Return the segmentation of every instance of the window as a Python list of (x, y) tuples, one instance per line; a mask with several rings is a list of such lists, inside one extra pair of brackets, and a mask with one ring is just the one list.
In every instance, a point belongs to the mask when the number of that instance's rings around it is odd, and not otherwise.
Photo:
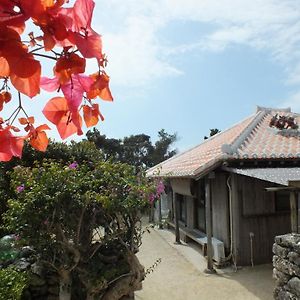
[(275, 211), (278, 212), (286, 211), (290, 211), (290, 192), (288, 191), (277, 191), (275, 194)]

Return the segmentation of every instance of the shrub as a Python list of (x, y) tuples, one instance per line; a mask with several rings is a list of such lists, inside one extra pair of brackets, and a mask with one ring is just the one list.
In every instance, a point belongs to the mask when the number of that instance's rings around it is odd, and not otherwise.
[(0, 300), (17, 300), (21, 298), (23, 290), (27, 286), (28, 282), (28, 278), (27, 273), (23, 272), (20, 272), (16, 270), (11, 267), (8, 268), (0, 269)]
[(15, 192), (15, 197), (8, 201), (8, 209), (4, 217), (6, 230), (17, 234), (29, 245), (34, 247), (40, 257), (40, 262), (57, 273), (60, 278), (62, 298), (70, 299), (71, 294), (76, 295), (79, 289), (83, 290), (85, 295), (81, 299), (87, 298), (91, 299), (95, 296), (101, 296), (105, 299), (118, 299), (137, 288), (144, 276), (144, 272), (135, 255), (141, 243), (141, 236), (140, 211), (148, 202), (148, 196), (153, 187), (149, 185), (143, 176), (136, 176), (134, 168), (125, 164), (100, 161), (92, 163), (79, 164), (75, 162), (67, 166), (56, 162), (46, 161), (33, 168), (16, 166), (11, 177), (12, 188)]

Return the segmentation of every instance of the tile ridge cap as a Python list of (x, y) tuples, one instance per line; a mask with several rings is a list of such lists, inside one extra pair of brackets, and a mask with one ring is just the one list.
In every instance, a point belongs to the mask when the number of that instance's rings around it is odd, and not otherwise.
[(245, 128), (235, 139), (231, 144), (223, 144), (221, 148), (222, 152), (227, 155), (231, 156), (236, 153), (237, 153), (237, 151), (250, 135), (254, 129), (255, 129), (268, 113), (269, 112), (265, 110), (261, 110), (256, 113), (253, 119)]

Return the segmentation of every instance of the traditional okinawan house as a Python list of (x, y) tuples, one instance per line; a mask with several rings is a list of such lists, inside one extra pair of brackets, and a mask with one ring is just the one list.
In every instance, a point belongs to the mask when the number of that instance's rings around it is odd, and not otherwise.
[(256, 113), (230, 128), (215, 135), (193, 148), (177, 155), (148, 170), (147, 175), (151, 177), (163, 177), (168, 184), (166, 200), (169, 208), (169, 224), (175, 227), (176, 241), (192, 239), (202, 247), (204, 253), (208, 258), (208, 270), (213, 270), (213, 260), (220, 264), (230, 261), (236, 265), (246, 265), (268, 263), (272, 261), (272, 246), (276, 235), (298, 231), (298, 214), (297, 210), (300, 205), (298, 189), (300, 180), (300, 134), (296, 124), (300, 122), (300, 115), (292, 113), (290, 109), (277, 109), (258, 107)]

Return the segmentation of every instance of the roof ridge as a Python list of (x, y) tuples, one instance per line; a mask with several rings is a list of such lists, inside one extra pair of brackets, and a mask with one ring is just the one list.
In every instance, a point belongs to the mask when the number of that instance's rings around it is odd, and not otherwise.
[(231, 155), (235, 154), (242, 144), (244, 143), (251, 133), (263, 119), (268, 113), (268, 111), (266, 110), (257, 110), (256, 115), (252, 121), (245, 128), (241, 133), (241, 134), (237, 136), (235, 140), (230, 144), (223, 144), (221, 148), (221, 149), (224, 154)]

